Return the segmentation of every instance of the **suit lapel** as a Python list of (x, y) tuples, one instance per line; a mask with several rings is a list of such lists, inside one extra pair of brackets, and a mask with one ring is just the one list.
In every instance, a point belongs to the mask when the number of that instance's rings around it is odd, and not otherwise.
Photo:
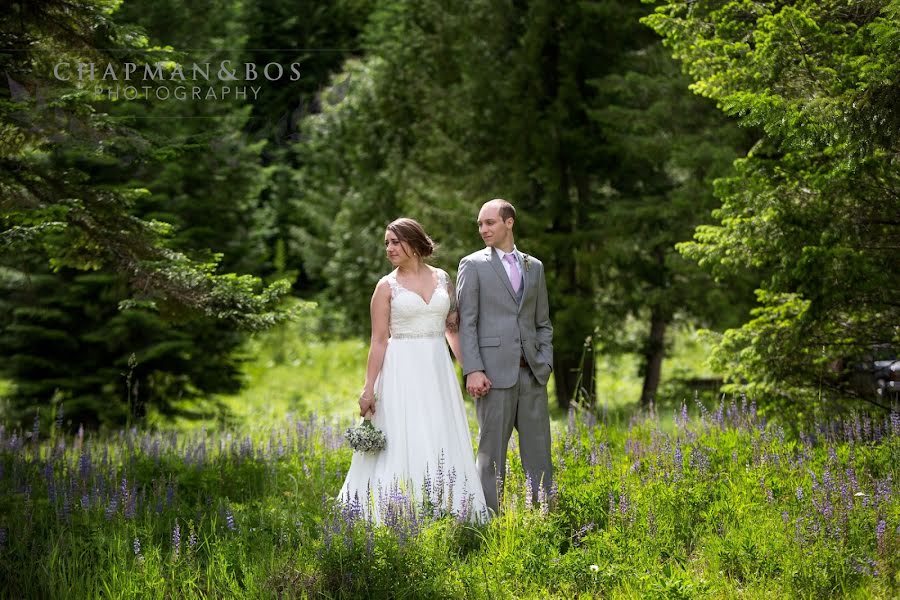
[(522, 279), (522, 292), (521, 299), (519, 302), (519, 312), (525, 303), (526, 297), (530, 289), (531, 278), (528, 273), (528, 269), (525, 268), (525, 254), (517, 250), (517, 258), (519, 262)]
[(509, 278), (497, 253), (491, 248), (486, 248), (486, 255), (489, 263), (490, 263), (498, 277), (511, 296), (514, 302), (519, 302), (513, 290)]

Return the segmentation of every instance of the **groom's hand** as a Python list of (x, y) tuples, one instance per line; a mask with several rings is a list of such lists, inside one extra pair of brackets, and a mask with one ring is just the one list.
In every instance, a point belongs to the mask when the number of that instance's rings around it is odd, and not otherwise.
[(483, 371), (474, 371), (476, 372), (469, 373), (466, 378), (466, 389), (474, 398), (480, 398), (488, 393), (492, 385), (491, 381), (488, 379)]

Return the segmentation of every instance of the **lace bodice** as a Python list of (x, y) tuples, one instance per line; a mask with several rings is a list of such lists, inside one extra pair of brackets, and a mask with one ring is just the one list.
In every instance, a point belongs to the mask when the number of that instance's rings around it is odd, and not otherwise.
[(449, 276), (442, 270), (437, 270), (435, 287), (428, 303), (422, 296), (402, 286), (396, 279), (396, 271), (384, 277), (391, 286), (390, 332), (392, 339), (410, 339), (436, 337), (443, 337), (446, 326), (446, 320), (451, 304), (448, 290), (449, 286)]

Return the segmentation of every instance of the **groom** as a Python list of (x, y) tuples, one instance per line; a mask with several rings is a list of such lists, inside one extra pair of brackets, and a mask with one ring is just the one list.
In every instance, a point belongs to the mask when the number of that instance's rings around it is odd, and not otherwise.
[(458, 270), (457, 292), (459, 313), (459, 332), (464, 376), (468, 392), (475, 397), (479, 431), (478, 450), (476, 462), (488, 507), (498, 512), (506, 466), (507, 447), (514, 426), (518, 431), (521, 460), (526, 473), (530, 475), (535, 502), (539, 484), (548, 492), (552, 475), (550, 448), (550, 429), (546, 386), (553, 360), (552, 333), (543, 263), (533, 257), (522, 253), (515, 247), (513, 232), (516, 214), (515, 208), (506, 200), (495, 199), (483, 204), (478, 216), (479, 232), (487, 247), (461, 259)]

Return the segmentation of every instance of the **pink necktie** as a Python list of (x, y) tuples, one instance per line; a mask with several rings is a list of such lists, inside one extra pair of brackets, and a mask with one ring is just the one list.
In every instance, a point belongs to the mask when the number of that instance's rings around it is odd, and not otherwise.
[(515, 255), (511, 253), (504, 255), (504, 259), (509, 265), (509, 277), (514, 292), (518, 293), (521, 283), (521, 273)]

